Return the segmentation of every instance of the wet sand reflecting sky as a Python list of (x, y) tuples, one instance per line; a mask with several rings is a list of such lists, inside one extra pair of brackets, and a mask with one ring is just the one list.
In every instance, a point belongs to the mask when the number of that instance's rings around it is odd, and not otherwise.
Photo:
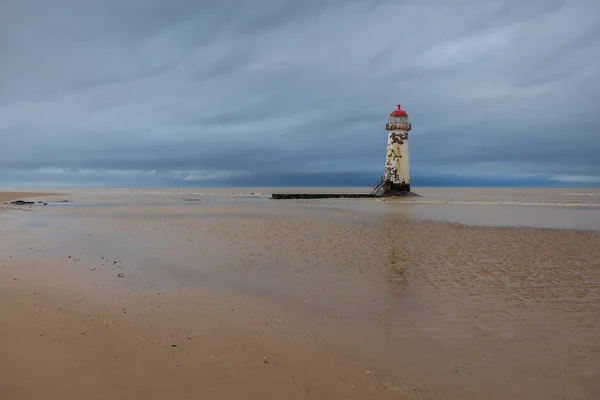
[[(4, 273), (53, 291), (77, 292), (102, 309), (137, 295), (151, 302), (135, 307), (138, 317), (130, 333), (142, 335), (156, 305), (173, 310), (172, 332), (207, 329), (201, 322), (193, 324), (183, 317), (203, 310), (188, 309), (198, 296), (209, 296), (257, 317), (239, 329), (251, 336), (268, 340), (285, 361), (277, 371), (314, 388), (309, 397), (360, 398), (367, 393), (375, 398), (549, 398), (594, 398), (600, 391), (600, 232), (600, 189), (511, 189), (512, 193), (489, 189), (453, 196), (453, 189), (422, 189), (423, 197), (408, 201), (279, 201), (267, 199), (267, 189), (236, 190), (150, 189), (122, 191), (80, 190), (63, 197), (71, 203), (55, 203), (26, 212), (6, 211), (0, 219)], [(250, 398), (265, 396), (273, 371), (252, 375), (262, 385), (239, 388)], [(327, 375), (326, 359), (346, 372), (347, 387), (318, 377)], [(234, 342), (237, 332), (221, 332), (205, 350), (218, 349), (220, 341)], [(321, 362), (304, 372), (302, 353), (308, 347)], [(256, 329), (272, 317), (278, 320), (279, 331), (266, 333)], [(291, 387), (281, 391), (291, 398), (305, 398), (308, 391)], [(233, 324), (238, 317), (229, 312), (215, 316)], [(188, 365), (201, 371), (211, 369), (199, 359)], [(206, 394), (190, 380), (187, 393)], [(229, 195), (231, 191), (256, 193), (252, 195)], [(226, 381), (220, 388), (222, 394), (230, 393)], [(18, 290), (13, 279), (4, 289)], [(233, 369), (244, 358), (229, 360)], [(301, 341), (287, 343), (289, 334)]]

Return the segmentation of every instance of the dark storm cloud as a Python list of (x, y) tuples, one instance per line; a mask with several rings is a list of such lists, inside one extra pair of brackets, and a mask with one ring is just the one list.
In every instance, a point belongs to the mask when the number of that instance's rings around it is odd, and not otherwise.
[(402, 102), (412, 119), (411, 160), (415, 185), (454, 182), (554, 182), (594, 184), (600, 182), (600, 119), (596, 110), (600, 99), (600, 23), (600, 3), (593, 1), (447, 1), (303, 0), (210, 1), (190, 0), (55, 0), (6, 0), (0, 3), (0, 183), (157, 184), (369, 184), (381, 174), (386, 139), (383, 127), (396, 102)]

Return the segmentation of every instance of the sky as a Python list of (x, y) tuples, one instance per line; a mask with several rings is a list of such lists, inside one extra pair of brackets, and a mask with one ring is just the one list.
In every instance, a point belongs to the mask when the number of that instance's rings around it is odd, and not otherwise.
[(600, 185), (600, 0), (431, 1), (367, 0), (0, 0), (0, 185), (53, 186), (78, 185), (90, 186), (367, 185), (375, 184), (384, 171), (387, 118), (400, 102), (414, 125), (410, 135), (411, 178), (413, 186), (446, 185)]

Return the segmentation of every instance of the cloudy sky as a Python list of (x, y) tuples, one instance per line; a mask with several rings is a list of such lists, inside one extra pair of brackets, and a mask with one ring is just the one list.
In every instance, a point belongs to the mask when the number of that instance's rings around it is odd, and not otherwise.
[(230, 185), (360, 185), (373, 183), (383, 172), (386, 141), (385, 121), (399, 102), (411, 117), (411, 168), (413, 185), (454, 184), (600, 184), (600, 1), (596, 0), (471, 0), (221, 0), (0, 0), (0, 185)]

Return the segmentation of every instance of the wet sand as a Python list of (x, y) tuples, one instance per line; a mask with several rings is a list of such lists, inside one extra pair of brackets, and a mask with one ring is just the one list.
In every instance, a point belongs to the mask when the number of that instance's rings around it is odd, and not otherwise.
[[(593, 231), (474, 226), (415, 218), (405, 204), (380, 204), (375, 207), (363, 202), (279, 203), (260, 198), (192, 197), (186, 194), (159, 195), (141, 191), (133, 193), (114, 192), (76, 193), (69, 197), (72, 203), (35, 207), (29, 212), (6, 210), (0, 218), (0, 399), (164, 399), (228, 398), (399, 399), (595, 399), (600, 395), (600, 233)], [(497, 206), (486, 211), (498, 215)]]

